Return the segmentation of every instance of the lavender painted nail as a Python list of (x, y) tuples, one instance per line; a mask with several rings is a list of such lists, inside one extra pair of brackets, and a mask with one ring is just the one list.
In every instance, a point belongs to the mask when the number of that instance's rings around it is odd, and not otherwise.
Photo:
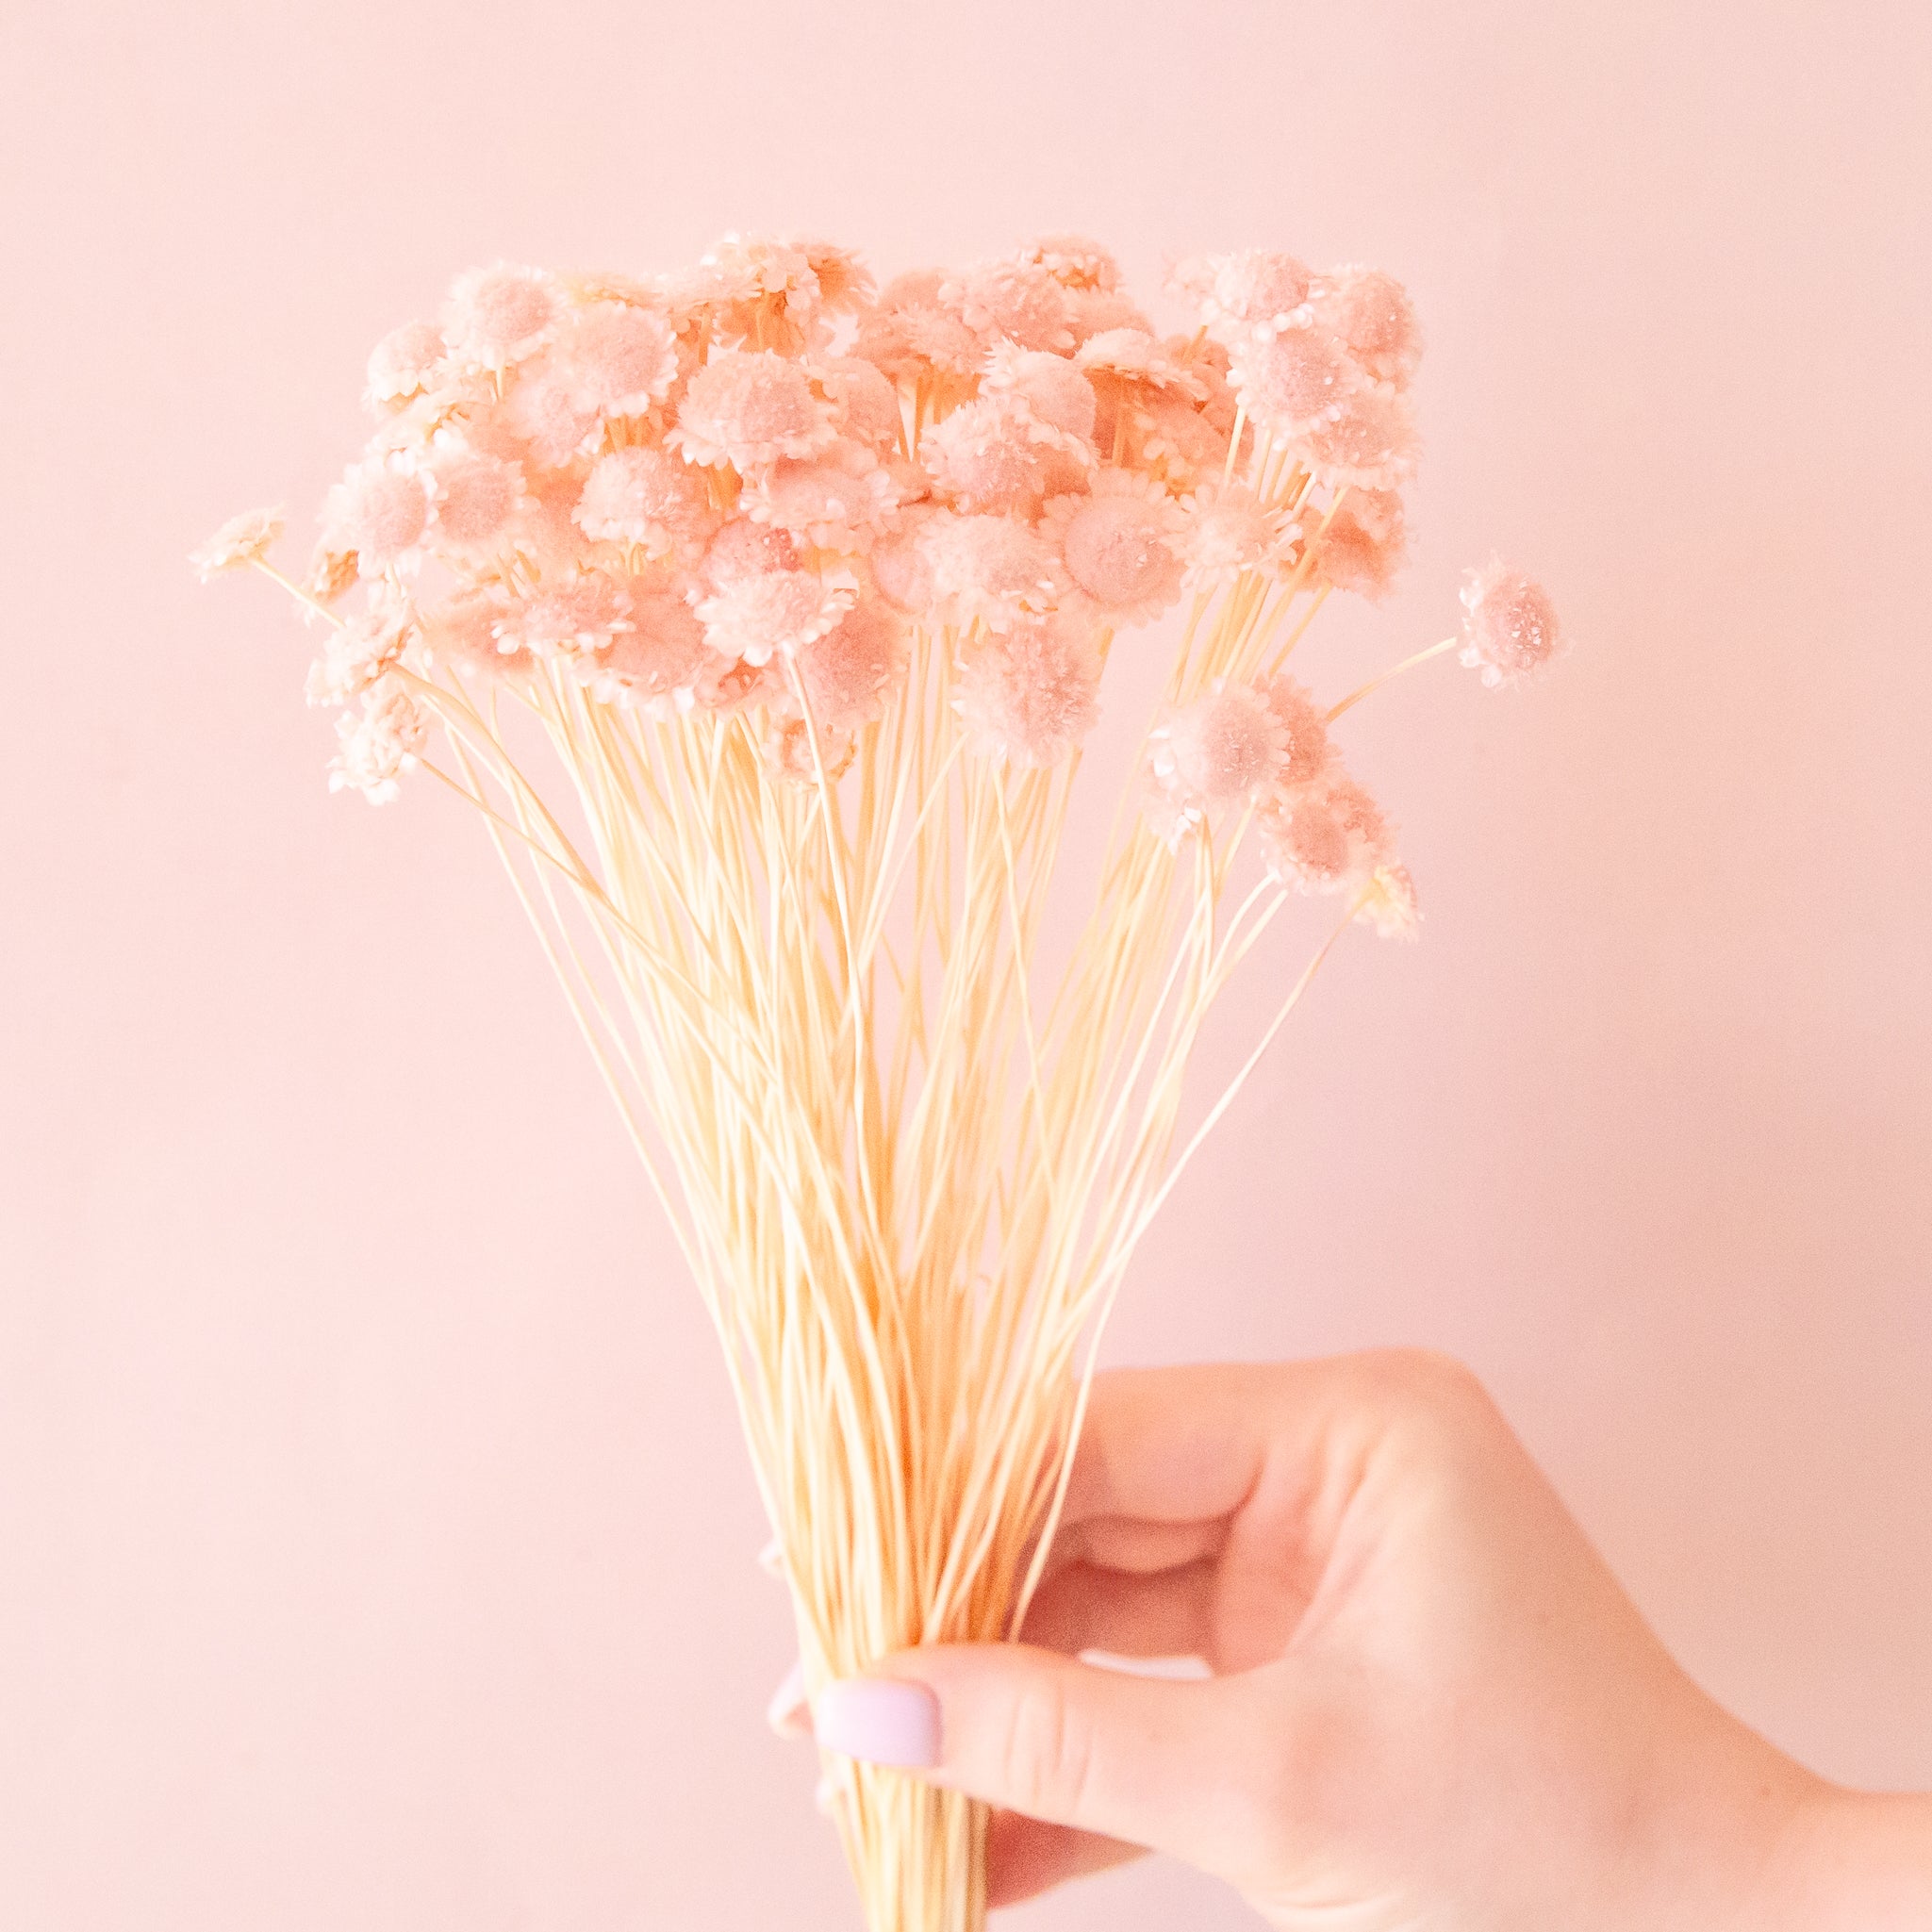
[(940, 1711), (935, 1694), (924, 1684), (900, 1678), (872, 1677), (836, 1681), (823, 1689), (813, 1709), (813, 1726), (819, 1744), (826, 1749), (873, 1764), (912, 1770), (932, 1769), (940, 1762)]

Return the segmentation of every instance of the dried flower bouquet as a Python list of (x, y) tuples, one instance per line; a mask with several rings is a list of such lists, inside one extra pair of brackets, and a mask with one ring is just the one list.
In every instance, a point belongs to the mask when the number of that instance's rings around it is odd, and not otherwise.
[[(691, 270), (649, 279), (498, 266), (462, 275), (439, 315), (388, 336), (368, 365), (374, 438), (326, 501), (321, 553), (299, 581), (268, 560), (279, 517), (239, 517), (196, 555), (204, 573), (250, 565), (279, 581), (323, 628), (309, 699), (341, 709), (331, 782), (382, 803), (418, 766), (475, 805), (550, 955), (718, 1328), (814, 1686), (906, 1644), (1012, 1635), (1047, 1551), (1098, 1331), (1141, 1233), (1233, 1090), (1208, 1107), (1176, 1159), (1183, 1075), (1205, 1015), (1232, 972), (1297, 893), (1329, 904), (1324, 937), (1242, 1070), (1238, 1085), (1349, 923), (1412, 935), (1416, 898), (1383, 811), (1348, 771), (1329, 729), (1375, 683), (1323, 703), (1288, 669), (1330, 590), (1379, 596), (1401, 562), (1418, 331), (1401, 287), (1369, 269), (1317, 274), (1280, 252), (1203, 257), (1173, 272), (1198, 325), (1164, 338), (1129, 298), (1105, 250), (1060, 236), (971, 269), (905, 273), (878, 292), (855, 256), (830, 244), (729, 239)], [(963, 1932), (983, 1920), (983, 1818), (972, 1805), (895, 1775), (829, 1759), (824, 1790), (876, 1932)], [(1097, 882), (1053, 882), (1062, 826), (1109, 658), (1150, 647), (1124, 634), (1179, 607), (1179, 649)], [(1469, 578), (1461, 632), (1406, 662), (1455, 648), (1493, 685), (1527, 677), (1554, 653), (1559, 627), (1540, 587), (1499, 562)], [(1034, 957), (1052, 890), (1093, 895), (1082, 935), (1050, 986)]]

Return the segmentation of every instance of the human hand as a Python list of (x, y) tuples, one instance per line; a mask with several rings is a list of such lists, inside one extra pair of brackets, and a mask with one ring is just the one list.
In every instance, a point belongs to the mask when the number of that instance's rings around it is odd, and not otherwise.
[[(821, 1747), (907, 1768), (998, 1806), (987, 1850), (993, 1902), (1006, 1904), (1154, 1847), (1231, 1882), (1282, 1932), (1657, 1932), (1932, 1926), (1932, 1812), (1923, 1800), (1861, 1798), (1824, 1784), (1720, 1709), (1669, 1659), (1475, 1379), (1441, 1357), (1395, 1351), (1302, 1364), (1128, 1372), (1097, 1380), (1059, 1533), (1019, 1645), (930, 1647), (883, 1660), (870, 1676), (826, 1687), (813, 1713)], [(1213, 1678), (1184, 1683), (1129, 1675), (1076, 1660), (1087, 1652), (1203, 1659)]]

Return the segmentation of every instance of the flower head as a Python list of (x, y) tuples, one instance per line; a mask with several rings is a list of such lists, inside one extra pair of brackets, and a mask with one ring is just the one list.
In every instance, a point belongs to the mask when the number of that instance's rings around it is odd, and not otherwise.
[(444, 309), (443, 331), (453, 356), (498, 372), (530, 357), (552, 338), (563, 307), (553, 277), (542, 270), (502, 263), (466, 272), (453, 285)]
[(899, 448), (902, 433), (901, 413), (898, 391), (874, 363), (855, 356), (821, 359), (814, 368), (818, 386), (832, 405), (841, 435), (880, 453)]
[(1091, 454), (1065, 439), (1043, 439), (1025, 405), (995, 392), (954, 410), (922, 438), (919, 452), (936, 495), (967, 512), (1032, 514), (1049, 494), (1078, 488)]
[(503, 413), (503, 426), (515, 440), (520, 454), (537, 470), (559, 470), (570, 464), (601, 438), (601, 420), (597, 409), (585, 399), (569, 366), (547, 358), (523, 372), (507, 397)]
[(1379, 491), (1394, 490), (1413, 471), (1417, 443), (1407, 398), (1388, 385), (1364, 382), (1342, 400), (1339, 412), (1310, 424), (1298, 440), (1305, 459), (1317, 477), (1331, 487), (1344, 485)]
[(909, 656), (900, 619), (875, 600), (848, 608), (829, 631), (804, 644), (796, 654), (797, 674), (814, 723), (823, 730), (850, 732), (879, 716), (890, 693), (903, 681)]
[(498, 626), (499, 646), (508, 652), (523, 648), (540, 655), (601, 652), (633, 628), (630, 595), (603, 571), (589, 570), (573, 577), (547, 583), (510, 608)]
[(565, 349), (566, 360), (575, 390), (584, 406), (603, 417), (642, 416), (666, 397), (679, 373), (674, 339), (665, 319), (651, 309), (607, 300), (594, 304), (573, 315)]
[(701, 574), (713, 589), (721, 589), (743, 579), (770, 572), (789, 572), (801, 569), (801, 558), (790, 533), (742, 515), (728, 520), (719, 527), (704, 552)]
[(1098, 243), (1082, 237), (1063, 234), (1040, 237), (1020, 249), (1018, 258), (1024, 263), (1042, 268), (1065, 289), (1111, 291), (1118, 288), (1120, 277), (1118, 266), (1112, 255)]
[(311, 705), (340, 706), (366, 691), (392, 669), (414, 633), (408, 615), (399, 608), (385, 604), (359, 613), (339, 627), (332, 627), (323, 640), (322, 652), (310, 667), (305, 685), (305, 701)]
[(1286, 733), (1263, 693), (1246, 685), (1224, 685), (1165, 718), (1150, 735), (1149, 768), (1154, 789), (1175, 814), (1169, 829), (1197, 820), (1208, 810), (1257, 800), (1273, 790), (1287, 772), (1289, 752)]
[(1292, 327), (1241, 343), (1232, 360), (1232, 382), (1250, 417), (1277, 437), (1294, 437), (1324, 420), (1333, 421), (1363, 380), (1339, 339), (1321, 328)]
[(1076, 349), (1097, 335), (1122, 328), (1151, 334), (1153, 327), (1146, 313), (1118, 290), (1078, 288), (1067, 289), (1068, 323)]
[(687, 601), (674, 590), (637, 583), (627, 590), (631, 627), (614, 636), (606, 649), (579, 662), (579, 674), (595, 696), (606, 702), (639, 707), (651, 715), (667, 718), (689, 709), (713, 663), (702, 627)]
[(1277, 877), (1306, 892), (1331, 893), (1366, 879), (1379, 867), (1393, 863), (1393, 831), (1372, 796), (1337, 768), (1321, 784), (1295, 788), (1281, 795), (1261, 817), (1263, 859)]
[(515, 520), (527, 503), (520, 466), (456, 442), (432, 454), (429, 471), (436, 495), (433, 537), (435, 549), (443, 555), (486, 555), (504, 545)]
[(1396, 493), (1365, 488), (1346, 489), (1329, 512), (1304, 509), (1303, 519), (1317, 569), (1332, 587), (1379, 601), (1392, 585), (1405, 555), (1406, 540), (1402, 502)]
[(692, 558), (701, 553), (718, 520), (703, 473), (660, 449), (628, 445), (606, 454), (592, 466), (571, 517), (579, 528), (591, 539), (617, 541), (640, 548), (648, 559), (676, 553)]
[(808, 373), (800, 364), (773, 353), (727, 350), (716, 355), (691, 377), (669, 438), (681, 448), (687, 461), (707, 465), (728, 464), (749, 473), (785, 457), (807, 457), (827, 445), (837, 436), (832, 406), (814, 391)]
[(433, 665), (457, 668), (493, 677), (529, 666), (530, 654), (511, 641), (507, 650), (500, 634), (509, 615), (508, 606), (498, 594), (471, 590), (426, 613), (421, 621), (421, 637), (425, 652)]
[(1025, 349), (1065, 353), (1073, 347), (1065, 289), (1053, 273), (1038, 262), (988, 261), (943, 283), (936, 294), (936, 305), (955, 315), (984, 345), (1004, 339)]
[(355, 788), (372, 804), (388, 803), (399, 794), (398, 776), (414, 768), (427, 737), (428, 719), (399, 679), (385, 676), (364, 692), (359, 712), (343, 714), (337, 721), (339, 749), (330, 768), (329, 789)]
[(762, 666), (776, 652), (793, 655), (834, 628), (853, 600), (850, 590), (801, 570), (782, 570), (733, 579), (696, 605), (709, 649), (720, 656)]
[(1317, 279), (1312, 304), (1314, 318), (1344, 343), (1351, 356), (1374, 378), (1406, 388), (1421, 357), (1421, 335), (1413, 305), (1403, 285), (1380, 271), (1354, 266), (1338, 269)]
[(1195, 257), (1177, 265), (1169, 279), (1178, 291), (1192, 297), (1209, 327), (1237, 334), (1276, 335), (1298, 322), (1313, 279), (1310, 270), (1298, 258), (1280, 251), (1250, 250), (1230, 254)]
[(1333, 754), (1328, 732), (1327, 713), (1307, 688), (1284, 671), (1280, 673), (1267, 685), (1264, 698), (1282, 735), (1285, 782), (1292, 786), (1313, 784), (1331, 768)]
[(395, 406), (431, 388), (448, 351), (441, 329), (433, 322), (418, 321), (405, 323), (386, 336), (370, 355), (367, 374), (367, 398), (373, 406)]
[(1371, 876), (1357, 917), (1372, 924), (1379, 936), (1414, 942), (1418, 937), (1422, 916), (1412, 876), (1406, 865), (1389, 864), (1379, 867)]
[(957, 520), (952, 513), (930, 504), (916, 504), (901, 512), (891, 527), (874, 545), (869, 557), (871, 578), (882, 597), (898, 611), (922, 619), (931, 613), (938, 594), (933, 551)]
[(1163, 491), (1122, 471), (1104, 471), (1097, 474), (1091, 495), (1057, 497), (1048, 507), (1046, 526), (1059, 545), (1069, 577), (1116, 626), (1146, 622), (1174, 603), (1181, 593), (1184, 565), (1183, 518)]
[(405, 457), (376, 458), (353, 467), (328, 495), (323, 515), (326, 537), (333, 548), (356, 553), (362, 576), (376, 576), (389, 569), (413, 570), (433, 514), (432, 486), (428, 475)]
[(1071, 752), (1089, 732), (1097, 715), (1100, 660), (1086, 629), (1060, 615), (1034, 619), (991, 636), (959, 667), (956, 701), (971, 747), (996, 760), (1030, 768), (1050, 767)]
[(1289, 558), (1297, 528), (1285, 509), (1262, 500), (1247, 484), (1213, 482), (1185, 500), (1185, 582), (1197, 587), (1211, 584), (1223, 576), (1244, 570), (1279, 571)]
[(952, 620), (965, 627), (977, 621), (998, 631), (1052, 609), (1065, 585), (1059, 560), (1052, 547), (1023, 520), (1004, 516), (966, 514), (933, 526), (926, 545), (932, 596), (940, 601)]
[(1098, 403), (1092, 383), (1082, 372), (1065, 357), (1000, 342), (988, 354), (982, 394), (1007, 396), (1020, 406), (1029, 434), (1036, 439), (1091, 452)]
[(782, 459), (762, 474), (742, 501), (751, 519), (786, 531), (817, 549), (850, 554), (867, 551), (890, 520), (898, 496), (889, 473), (859, 444), (839, 444), (816, 458)]
[(1494, 556), (1483, 570), (1468, 571), (1461, 595), (1463, 610), (1461, 664), (1479, 670), (1484, 684), (1493, 687), (1519, 683), (1544, 669), (1561, 648), (1562, 633), (1553, 603), (1541, 585), (1523, 571)]
[(251, 509), (229, 519), (206, 542), (190, 553), (189, 561), (204, 583), (221, 572), (251, 565), (262, 559), (283, 533), (286, 519), (281, 507)]

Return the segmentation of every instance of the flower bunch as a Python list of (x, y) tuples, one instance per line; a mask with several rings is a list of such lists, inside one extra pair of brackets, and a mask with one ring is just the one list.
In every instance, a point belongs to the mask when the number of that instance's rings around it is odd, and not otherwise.
[[(1412, 935), (1417, 900), (1387, 815), (1347, 768), (1334, 726), (1390, 675), (1455, 648), (1492, 685), (1522, 681), (1556, 654), (1560, 631), (1542, 588), (1498, 560), (1468, 578), (1461, 630), (1327, 704), (1288, 666), (1332, 591), (1380, 598), (1402, 564), (1419, 333), (1407, 295), (1385, 274), (1256, 251), (1183, 261), (1169, 278), (1194, 321), (1166, 335), (1129, 297), (1105, 249), (1060, 235), (967, 268), (903, 273), (879, 289), (852, 253), (821, 241), (728, 238), (692, 268), (648, 277), (496, 265), (459, 276), (438, 314), (386, 336), (366, 372), (374, 433), (324, 503), (320, 550), (300, 578), (271, 561), (280, 513), (239, 517), (195, 556), (204, 574), (247, 566), (279, 581), (324, 628), (307, 695), (340, 713), (331, 782), (382, 803), (420, 767), (477, 807), (558, 971), (719, 1331), (815, 1684), (908, 1643), (1011, 1634), (1046, 1560), (1099, 1329), (1140, 1235), (1339, 935), (1355, 920)], [(954, 1932), (979, 1924), (982, 1814), (962, 1801), (845, 1762), (828, 1765), (832, 1804), (877, 1932)], [(1053, 987), (1039, 986), (1039, 933), (1068, 802), (1109, 661), (1171, 611), (1180, 637), (1084, 925)], [(1185, 1071), (1208, 1009), (1296, 895), (1328, 896), (1339, 915), (1243, 1069), (1174, 1155)], [(1262, 866), (1230, 916), (1218, 911), (1250, 834)]]

